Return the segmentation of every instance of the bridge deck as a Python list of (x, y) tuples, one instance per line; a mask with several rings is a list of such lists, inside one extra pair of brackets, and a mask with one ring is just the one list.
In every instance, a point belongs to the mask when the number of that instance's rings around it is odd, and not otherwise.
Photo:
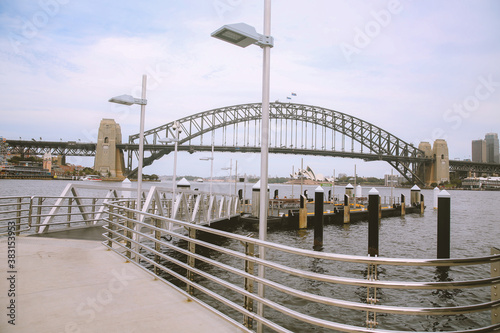
[[(241, 332), (241, 329), (195, 302), (189, 300), (178, 291), (159, 280), (155, 280), (144, 271), (109, 251), (97, 241), (87, 240), (23, 237), (16, 237), (15, 303), (15, 327), (8, 323), (7, 311), (6, 307), (12, 298), (8, 296), (9, 287), (7, 278), (12, 275), (5, 270), (0, 281), (0, 303), (3, 309), (0, 324), (0, 332), (45, 332), (49, 333), (76, 332), (209, 332)], [(7, 267), (7, 243), (5, 238), (0, 240), (0, 260), (2, 267)]]

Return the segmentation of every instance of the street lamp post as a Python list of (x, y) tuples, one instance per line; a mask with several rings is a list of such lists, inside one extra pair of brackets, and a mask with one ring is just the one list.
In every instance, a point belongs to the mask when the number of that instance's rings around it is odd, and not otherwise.
[(214, 145), (212, 140), (212, 150), (211, 157), (203, 157), (199, 159), (202, 160), (206, 160), (204, 161), (210, 160), (211, 162), (210, 179), (210, 197), (212, 196), (212, 192), (213, 176), (213, 170), (214, 152)]
[(160, 139), (159, 142), (164, 143), (169, 143), (174, 142), (174, 163), (173, 167), (172, 186), (172, 206), (175, 202), (176, 184), (176, 175), (177, 155), (178, 147), (179, 135), (182, 131), (180, 128), (180, 124), (176, 121), (172, 127), (173, 128), (175, 137), (174, 138), (170, 138)]
[(236, 159), (235, 164), (235, 192), (235, 196), (237, 196), (237, 192), (238, 176), (238, 162)]
[(230, 181), (231, 183), (232, 169), (232, 159), (230, 159), (230, 166), (228, 167), (221, 168), (221, 170), (229, 170), (229, 182), (228, 180), (229, 186), (229, 190), (228, 194), (231, 195), (231, 186)]
[(146, 94), (146, 90), (147, 76), (143, 74), (142, 79), (142, 90), (141, 99), (134, 98), (130, 95), (122, 95), (111, 98), (109, 101), (110, 102), (126, 105), (131, 105), (136, 104), (141, 105), (140, 128), (139, 145), (138, 168), (137, 196), (137, 210), (141, 211), (142, 207), (142, 175), (144, 152), (144, 131), (145, 109), (146, 104), (147, 106)]
[(175, 200), (176, 186), (176, 176), (177, 156), (177, 152), (179, 137), (179, 135), (181, 131), (179, 122), (176, 121), (173, 126), (172, 128), (173, 128), (175, 133), (174, 146), (174, 157), (173, 176), (173, 186), (172, 184), (173, 190), (173, 200)]
[[(271, 22), (271, 0), (264, 0), (264, 35), (258, 34), (254, 28), (244, 23), (226, 25), (213, 32), (211, 36), (238, 46), (243, 47), (253, 44), (260, 46), (263, 50), (263, 68), (262, 91), (262, 113), (261, 136), (261, 180), (261, 188), (259, 200), (260, 204), (259, 227), (259, 240), (266, 240), (267, 236), (267, 215), (268, 205), (267, 198), (268, 176), (269, 125), (269, 101), (270, 79), (270, 50), (274, 43), (273, 38), (270, 34)], [(259, 245), (259, 256), (263, 261), (265, 258), (265, 248)], [(258, 284), (258, 291), (259, 296), (264, 297), (264, 285)], [(263, 315), (263, 304), (259, 303), (257, 311), (259, 315)], [(259, 270), (259, 277), (265, 277), (264, 267), (262, 265)], [(258, 331), (262, 331), (262, 326), (259, 322)]]

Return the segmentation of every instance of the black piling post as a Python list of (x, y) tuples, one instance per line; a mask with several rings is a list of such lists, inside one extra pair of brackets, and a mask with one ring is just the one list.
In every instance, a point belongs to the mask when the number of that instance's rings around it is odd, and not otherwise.
[(380, 199), (379, 193), (374, 187), (369, 191), (368, 202), (369, 217), (368, 232), (368, 256), (379, 256), (379, 221)]
[(323, 249), (323, 221), (324, 191), (322, 187), (318, 186), (315, 190), (315, 203), (314, 226), (314, 244), (313, 249), (318, 251)]
[(401, 214), (399, 215), (404, 216), (405, 216), (406, 212), (406, 211), (405, 195), (401, 193), (401, 203), (400, 201), (401, 207), (400, 205), (401, 209)]
[(437, 237), (437, 259), (450, 259), (450, 226), (451, 204), (451, 196), (445, 189), (439, 193), (438, 198)]
[(424, 213), (425, 208), (424, 199), (424, 195), (422, 194), (420, 194), (420, 214), (423, 215)]

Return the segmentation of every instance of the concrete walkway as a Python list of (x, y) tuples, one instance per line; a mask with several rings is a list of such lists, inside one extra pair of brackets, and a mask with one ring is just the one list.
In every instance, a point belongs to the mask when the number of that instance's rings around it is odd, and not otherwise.
[[(7, 238), (0, 239), (0, 322), (0, 332), (78, 333), (117, 332), (227, 332), (234, 333), (243, 330), (194, 302), (190, 301), (178, 291), (163, 282), (154, 279), (132, 263), (127, 263), (115, 253), (107, 250), (100, 242), (84, 240), (24, 237), (16, 237), (16, 259), (14, 273), (10, 273), (7, 255)], [(8, 315), (10, 311), (7, 307), (13, 299), (15, 303), (15, 326), (10, 324)], [(15, 297), (9, 296), (9, 291), (15, 288)]]

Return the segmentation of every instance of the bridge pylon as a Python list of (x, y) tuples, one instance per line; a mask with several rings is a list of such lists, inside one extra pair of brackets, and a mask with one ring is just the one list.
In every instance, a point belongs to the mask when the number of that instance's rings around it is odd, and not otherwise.
[(102, 119), (99, 127), (94, 166), (94, 170), (98, 171), (103, 176), (111, 178), (121, 179), (125, 178), (123, 173), (124, 169), (124, 157), (122, 149), (117, 149), (116, 145), (122, 143), (122, 137), (120, 125), (116, 123), (114, 119)]
[(419, 173), (420, 178), (424, 180), (426, 186), (429, 186), (434, 183), (438, 184), (449, 181), (450, 178), (449, 173), (449, 157), (447, 143), (444, 139), (438, 139), (434, 141), (432, 148), (430, 142), (421, 142), (418, 147), (418, 149), (424, 152), (424, 157), (433, 159), (432, 163), (425, 163), (420, 166)]

